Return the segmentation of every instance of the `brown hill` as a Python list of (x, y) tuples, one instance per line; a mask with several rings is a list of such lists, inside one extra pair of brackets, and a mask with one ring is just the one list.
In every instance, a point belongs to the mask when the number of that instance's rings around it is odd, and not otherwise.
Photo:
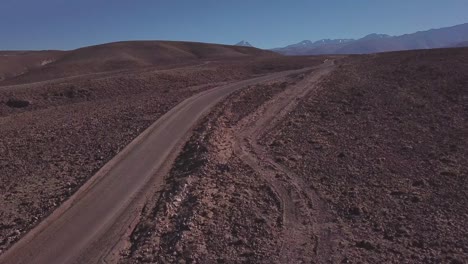
[[(264, 56), (277, 56), (275, 53), (250, 47), (244, 47), (202, 43), (188, 42), (158, 41), (133, 41), (129, 42), (118, 42), (87, 47), (65, 52), (57, 53), (53, 59), (44, 59), (50, 54), (43, 52), (37, 52), (38, 56), (43, 59), (34, 59), (35, 67), (24, 67), (20, 59), (18, 69), (15, 74), (11, 74), (5, 77), (5, 81), (0, 82), (0, 85), (4, 85), (33, 82), (65, 77), (101, 72), (132, 69), (153, 66), (163, 66), (198, 63), (205, 60), (233, 59), (238, 58)], [(41, 61), (48, 62), (41, 65)], [(6, 59), (10, 56), (4, 56)]]
[(45, 65), (54, 61), (65, 52), (59, 51), (0, 51), (0, 82), (6, 79), (10, 79), (36, 68), (39, 68)]

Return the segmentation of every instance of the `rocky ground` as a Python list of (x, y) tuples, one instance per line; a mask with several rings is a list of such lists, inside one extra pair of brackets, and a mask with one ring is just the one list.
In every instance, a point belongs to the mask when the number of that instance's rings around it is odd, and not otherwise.
[(343, 262), (352, 263), (465, 263), (468, 259), (468, 197), (466, 193), (468, 186), (467, 108), (468, 104), (468, 49), (419, 51), (364, 56), (347, 58), (334, 73), (322, 83), (322, 88), (312, 93), (290, 114), (285, 122), (265, 135), (262, 142), (280, 162), (309, 183), (327, 205), (328, 209), (341, 223)]
[[(179, 260), (198, 261), (257, 260), (268, 257), (269, 254), (255, 255), (255, 251), (264, 249), (266, 253), (278, 247), (271, 239), (273, 230), (280, 232), (278, 220), (280, 214), (279, 204), (268, 190), (267, 184), (250, 177), (256, 173), (236, 157), (229, 155), (229, 146), (224, 147), (218, 142), (226, 136), (223, 132), (276, 93), (284, 89), (286, 85), (279, 83), (272, 86), (261, 87), (257, 86), (245, 89), (231, 96), (201, 123), (177, 160), (167, 180), (167, 186), (159, 199), (149, 203), (146, 207), (142, 219), (132, 237), (132, 246), (123, 262), (136, 263), (147, 263)], [(236, 109), (234, 119), (226, 119), (224, 113)], [(250, 108), (239, 107), (246, 105)], [(264, 244), (267, 239), (270, 243)]]
[[(262, 105), (278, 103), (277, 95), (288, 94), (287, 88), (299, 84), (305, 76), (293, 76), (281, 81), (255, 86), (235, 93), (222, 103), (201, 123), (177, 160), (167, 179), (167, 185), (161, 195), (151, 199), (144, 209), (141, 220), (131, 237), (131, 246), (123, 255), (122, 263), (163, 263), (167, 262), (192, 263), (283, 263), (287, 261), (311, 259), (316, 242), (313, 234), (305, 237), (296, 233), (289, 225), (301, 226), (297, 219), (290, 223), (289, 215), (284, 215), (283, 198), (264, 171), (257, 166), (249, 164), (245, 155), (239, 152), (235, 142), (241, 142), (236, 137), (264, 112)], [(297, 253), (310, 246), (310, 252)], [(302, 215), (297, 217), (308, 222)], [(294, 251), (294, 257), (289, 256)]]
[(161, 195), (149, 201), (131, 238), (131, 247), (123, 254), (122, 263), (404, 263), (466, 263), (468, 258), (467, 163), (467, 118), (468, 49), (450, 49), (446, 50), (417, 51), (348, 57), (338, 62), (333, 72), (320, 80), (314, 79), (314, 73), (243, 90), (231, 96), (201, 123), (178, 159), (167, 180), (167, 185)]
[[(467, 116), (468, 94), (468, 49), (442, 49), (437, 50), (400, 52), (339, 58), (334, 65), (317, 69), (310, 73), (248, 88), (231, 95), (202, 120), (167, 176), (165, 188), (148, 201), (130, 240), (130, 247), (122, 253), (121, 263), (450, 263), (466, 263), (468, 256), (468, 202), (466, 177), (468, 172)], [(215, 85), (273, 71), (298, 68), (321, 63), (323, 59), (313, 57), (205, 63), (197, 66), (170, 70), (150, 69), (67, 79), (17, 86), (0, 86), (0, 155), (0, 249), (5, 249), (56, 207), (147, 126), (184, 98)]]
[(311, 57), (294, 61), (288, 58), (258, 59), (251, 58), (243, 60), (204, 62), (178, 68), (166, 69), (148, 67), (143, 69), (102, 73), (54, 80), (43, 82), (0, 87), (0, 183), (0, 253), (9, 247), (72, 194), (100, 168), (146, 128), (163, 114), (184, 99), (194, 94), (227, 82), (235, 81), (270, 72), (299, 68), (320, 63), (322, 59)]

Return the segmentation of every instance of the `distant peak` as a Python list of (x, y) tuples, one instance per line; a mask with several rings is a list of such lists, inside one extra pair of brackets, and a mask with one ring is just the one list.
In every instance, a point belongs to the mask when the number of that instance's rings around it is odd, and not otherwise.
[(337, 45), (346, 43), (354, 41), (353, 39), (324, 39), (313, 42), (309, 40), (304, 40), (296, 44), (293, 44), (286, 47), (286, 48), (305, 49), (315, 48), (326, 45), (330, 44)]
[(312, 41), (308, 40), (304, 40), (299, 43), (299, 44), (306, 45), (311, 45), (312, 43)]
[(377, 39), (381, 39), (390, 37), (390, 35), (385, 34), (381, 34), (374, 33), (370, 34), (362, 38), (364, 40)]
[(314, 45), (334, 44), (338, 44), (345, 43), (353, 41), (353, 39), (321, 39), (323, 40), (319, 40), (315, 42), (314, 41)]
[(234, 45), (238, 46), (251, 47), (253, 47), (250, 43), (244, 40), (243, 40), (238, 43)]

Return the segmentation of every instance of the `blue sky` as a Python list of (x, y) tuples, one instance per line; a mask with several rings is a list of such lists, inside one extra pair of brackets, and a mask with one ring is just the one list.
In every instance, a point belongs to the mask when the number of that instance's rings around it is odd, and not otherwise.
[(89, 45), (124, 40), (181, 40), (233, 44), (244, 39), (261, 48), (270, 48), (283, 46), (307, 39), (316, 40), (327, 38), (358, 38), (371, 33), (381, 33), (396, 35), (434, 28), (445, 27), (468, 22), (468, 0), (316, 0), (252, 0), (248, 1), (240, 0), (233, 1), (223, 0), (86, 0), (0, 0), (0, 50), (23, 49), (72, 49)]

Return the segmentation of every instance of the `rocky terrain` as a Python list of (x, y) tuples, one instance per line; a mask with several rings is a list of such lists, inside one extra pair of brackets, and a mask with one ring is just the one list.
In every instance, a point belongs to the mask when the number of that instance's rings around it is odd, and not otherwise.
[(269, 147), (271, 155), (310, 184), (310, 188), (316, 190), (330, 212), (341, 224), (341, 238), (345, 240), (340, 247), (344, 257), (342, 261), (352, 263), (368, 262), (403, 263), (464, 263), (468, 258), (468, 217), (466, 192), (468, 185), (467, 107), (468, 103), (468, 49), (441, 50), (394, 53), (349, 58), (323, 83), (321, 89), (310, 94), (288, 117), (283, 124), (266, 134), (261, 143)]
[(447, 49), (442, 50), (403, 52), (350, 57), (337, 61), (332, 72), (316, 70), (308, 74), (243, 90), (232, 95), (200, 124), (180, 155), (167, 179), (167, 185), (160, 195), (149, 200), (131, 237), (131, 246), (123, 253), (122, 263), (424, 263), (465, 263), (468, 258), (467, 199), (467, 164), (466, 122), (468, 49)]
[(204, 61), (190, 62), (178, 67), (172, 65), (137, 68), (67, 77), (32, 83), (26, 83), (17, 79), (18, 84), (0, 86), (0, 181), (0, 251), (4, 251), (57, 207), (72, 194), (90, 177), (146, 128), (171, 108), (184, 99), (201, 91), (223, 84), (271, 72), (300, 68), (320, 63), (323, 59), (309, 58), (294, 59), (278, 57), (260, 57), (228, 59), (208, 62)]
[(20, 78), (14, 77), (0, 83), (0, 251), (4, 251), (56, 208), (148, 126), (185, 98), (215, 86), (274, 72), (315, 66), (310, 71), (257, 85), (236, 92), (215, 107), (212, 112), (202, 119), (173, 165), (163, 189), (148, 200), (121, 256), (121, 263), (458, 263), (468, 260), (467, 162), (468, 48), (455, 48), (340, 57), (286, 57), (265, 55), (215, 57), (123, 68), (107, 71), (105, 67), (92, 73), (75, 72), (75, 67), (64, 67), (64, 72), (46, 69), (43, 77), (35, 69)]
[(306, 198), (307, 194), (295, 191), (296, 183), (286, 171), (273, 169), (276, 163), (263, 156), (260, 149), (255, 146), (256, 138), (266, 123), (274, 124), (277, 117), (286, 114), (285, 109), (293, 108), (295, 100), (309, 91), (319, 79), (332, 68), (315, 70), (313, 75), (291, 76), (285, 79), (248, 88), (232, 95), (201, 123), (179, 157), (167, 179), (167, 185), (161, 195), (149, 200), (141, 219), (131, 238), (131, 246), (123, 255), (122, 263), (151, 263), (185, 261), (192, 263), (236, 263), (243, 262), (266, 263), (290, 263), (314, 261), (317, 255), (317, 235), (313, 233), (313, 223), (322, 223), (322, 218), (310, 216), (318, 205)]
[(123, 263), (147, 263), (172, 262), (180, 260), (199, 263), (239, 262), (246, 261), (256, 262), (278, 259), (278, 256), (271, 256), (271, 252), (275, 251), (282, 245), (278, 238), (281, 233), (281, 207), (267, 182), (259, 179), (254, 170), (233, 154), (231, 142), (233, 136), (231, 128), (262, 104), (287, 87), (292, 79), (265, 85), (252, 87), (236, 93), (221, 105), (200, 124), (176, 161), (174, 166), (167, 179), (167, 184), (160, 197), (156, 197), (149, 201), (145, 208), (142, 218), (131, 238), (132, 245), (124, 255)]

